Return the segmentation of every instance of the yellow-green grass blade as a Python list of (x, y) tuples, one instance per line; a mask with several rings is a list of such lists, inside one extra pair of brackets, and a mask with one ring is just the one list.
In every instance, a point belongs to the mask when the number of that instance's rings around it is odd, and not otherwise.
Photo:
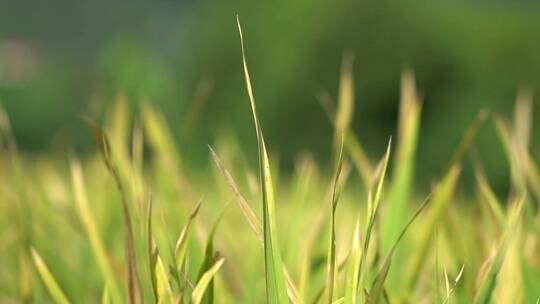
[[(511, 131), (508, 122), (499, 117), (495, 117), (495, 124), (504, 147), (510, 165), (512, 184), (513, 190), (517, 193), (525, 193), (528, 191), (527, 182), (527, 172), (531, 172), (531, 170), (535, 170), (535, 166), (534, 162), (526, 162), (530, 159), (526, 147), (520, 144), (517, 139), (518, 135)], [(529, 229), (533, 232), (538, 241), (540, 239), (540, 229), (535, 222), (535, 216), (532, 203), (528, 197), (524, 203), (524, 216)], [(532, 187), (534, 193), (538, 185)], [(525, 135), (521, 135), (522, 138)]]
[(488, 182), (487, 179), (481, 169), (477, 168), (475, 171), (475, 175), (477, 183), (477, 188), (481, 196), (487, 203), (496, 219), (501, 227), (505, 227), (504, 226), (506, 222), (506, 217), (499, 201)]
[(198, 281), (192, 293), (191, 301), (195, 304), (200, 304), (210, 283), (224, 262), (224, 258), (222, 258), (215, 262), (213, 266), (204, 273)]
[(346, 280), (345, 289), (345, 298), (344, 296), (345, 303), (356, 304), (358, 300), (357, 298), (358, 294), (358, 282), (361, 254), (360, 226), (360, 222), (359, 217), (356, 222), (352, 243), (351, 248), (351, 252), (347, 264)]
[(487, 110), (483, 109), (479, 111), (479, 112), (473, 121), (469, 126), (465, 132), (459, 144), (451, 158), (449, 163), (447, 169), (449, 169), (456, 164), (461, 163), (461, 161), (473, 142), (474, 139), (478, 131), (483, 124), (486, 119), (488, 115)]
[(250, 78), (245, 57), (243, 37), (239, 20), (237, 16), (237, 24), (240, 35), (244, 73), (255, 126), (257, 134), (259, 155), (259, 161), (261, 185), (262, 190), (264, 247), (266, 282), (267, 303), (287, 303), (287, 292), (283, 270), (283, 265), (279, 248), (275, 224), (274, 198), (270, 167), (267, 151), (261, 128), (257, 116)]
[(85, 231), (90, 242), (90, 246), (106, 284), (106, 287), (111, 296), (112, 301), (115, 303), (123, 303), (122, 295), (116, 278), (114, 274), (115, 273), (108, 259), (106, 250), (89, 206), (85, 183), (80, 163), (76, 160), (71, 160), (71, 172), (73, 191), (75, 198), (77, 213), (83, 225)]
[[(530, 131), (532, 123), (532, 97), (530, 93), (522, 90), (518, 95), (518, 99), (515, 106), (513, 130), (510, 126), (510, 123), (499, 117), (495, 117), (495, 125), (504, 148), (510, 165), (513, 191), (519, 193), (529, 192), (538, 199), (540, 196), (540, 180), (537, 166), (529, 151)], [(528, 301), (531, 302), (537, 295), (537, 286), (531, 283), (531, 271), (534, 267), (530, 265), (523, 253), (521, 253), (521, 275), (523, 283), (523, 288)], [(526, 198), (523, 204), (525, 221), (529, 230), (530, 234), (535, 236), (536, 241), (540, 240), (540, 229), (537, 224), (538, 213), (534, 211), (535, 209), (530, 198)], [(512, 247), (516, 246), (514, 243)]]
[(125, 95), (117, 95), (112, 111), (110, 113), (110, 117), (108, 117), (106, 125), (109, 131), (111, 142), (115, 147), (115, 149), (125, 149), (128, 144), (130, 120), (130, 110), (128, 104), (127, 99)]
[(332, 303), (333, 299), (334, 291), (334, 287), (336, 279), (336, 275), (335, 271), (336, 265), (335, 222), (335, 217), (336, 209), (338, 204), (340, 193), (339, 185), (338, 185), (342, 167), (343, 159), (343, 138), (341, 138), (341, 142), (335, 171), (334, 176), (334, 181), (333, 185), (331, 206), (330, 217), (330, 231), (328, 248), (327, 255), (327, 264), (326, 291), (326, 295), (327, 303)]
[(392, 182), (388, 197), (388, 212), (384, 215), (384, 219), (381, 223), (381, 248), (383, 254), (388, 254), (393, 242), (399, 234), (399, 229), (404, 226), (405, 220), (402, 215), (406, 213), (411, 193), (411, 189), (414, 176), (414, 160), (416, 152), (420, 121), (421, 109), (421, 102), (416, 89), (415, 80), (413, 72), (409, 70), (405, 70), (402, 74), (401, 81), (401, 92), (399, 116), (397, 145), (393, 170), (392, 175)]
[(254, 211), (248, 203), (246, 199), (239, 190), (233, 178), (223, 165), (220, 159), (210, 145), (209, 148), (214, 162), (216, 166), (222, 174), (229, 187), (232, 191), (235, 197), (235, 201), (236, 201), (241, 211), (259, 240), (263, 241), (263, 237), (262, 226)]
[[(350, 156), (354, 164), (364, 183), (364, 185), (368, 190), (371, 185), (374, 170), (364, 149), (353, 130), (351, 128), (347, 128), (344, 137), (345, 137), (344, 144), (346, 150)], [(320, 102), (330, 121), (334, 126), (335, 133), (337, 133), (336, 120), (336, 111), (330, 96), (327, 94), (320, 94), (318, 97)]]
[(149, 103), (144, 103), (142, 107), (142, 118), (146, 136), (150, 145), (154, 151), (158, 152), (167, 166), (179, 166), (180, 164), (179, 154), (174, 144), (174, 140), (169, 128), (165, 123), (165, 120), (161, 114)]
[(200, 210), (201, 202), (199, 202), (189, 217), (187, 222), (183, 228), (176, 242), (174, 251), (175, 263), (173, 276), (176, 280), (180, 289), (181, 285), (180, 274), (183, 270), (186, 259), (189, 242), (190, 237), (194, 220)]
[(129, 207), (127, 200), (127, 194), (123, 183), (113, 160), (111, 153), (111, 149), (108, 138), (104, 131), (94, 122), (88, 119), (86, 120), (94, 135), (95, 140), (105, 165), (115, 182), (118, 191), (119, 191), (124, 224), (126, 261), (128, 274), (127, 278), (128, 282), (128, 293), (129, 303), (142, 303), (142, 293), (140, 285), (140, 281), (138, 273), (134, 246), (132, 225), (130, 216)]
[(352, 130), (350, 130), (346, 133), (345, 140), (345, 147), (349, 155), (357, 170), (362, 178), (362, 179), (367, 190), (370, 185), (373, 174), (373, 169), (371, 164), (367, 156), (363, 147)]
[(34, 264), (39, 274), (41, 279), (45, 285), (49, 293), (53, 299), (57, 304), (67, 304), (71, 302), (67, 298), (64, 293), (59, 286), (56, 280), (39, 254), (34, 248), (30, 248)]
[(433, 233), (441, 215), (452, 198), (457, 182), (459, 176), (460, 168), (458, 165), (454, 165), (437, 185), (433, 192), (430, 209), (427, 211), (426, 220), (423, 230), (424, 234), (421, 235), (416, 247), (415, 252), (411, 257), (407, 271), (406, 284), (407, 288), (412, 288), (416, 283), (427, 254), (430, 241)]
[(392, 261), (395, 251), (400, 242), (405, 234), (409, 228), (429, 202), (432, 195), (429, 195), (417, 210), (402, 230), (392, 246), (389, 253), (386, 257), (382, 267), (378, 272), (371, 288), (367, 302), (371, 304), (377, 304), (380, 300), (383, 295), (384, 283), (387, 277)]
[[(378, 176), (373, 188), (368, 195), (368, 206), (367, 219), (365, 231), (365, 237), (361, 257), (360, 265), (359, 288), (363, 288), (364, 279), (367, 275), (368, 271), (367, 266), (367, 254), (369, 249), (373, 226), (375, 222), (380, 203), (381, 194), (383, 186), (391, 150), (391, 140), (390, 138), (385, 155), (380, 163), (378, 171), (379, 171)], [(373, 199), (372, 196), (373, 192), (375, 193)]]
[(462, 266), (456, 277), (453, 282), (451, 288), (449, 281), (447, 273), (445, 268), (445, 275), (447, 290), (446, 296), (442, 303), (442, 304), (446, 304), (450, 302), (451, 297), (455, 290), (462, 277), (464, 270), (464, 265), (462, 265)]
[[(260, 219), (256, 215), (254, 211), (240, 191), (236, 183), (230, 173), (224, 166), (216, 152), (210, 147), (210, 149), (214, 162), (232, 191), (235, 197), (236, 202), (255, 235), (264, 249), (264, 239), (262, 225)], [(287, 286), (287, 292), (291, 301), (295, 301), (297, 298), (298, 292), (286, 267), (283, 264), (283, 270)]]
[[(214, 242), (214, 238), (218, 227), (228, 208), (229, 204), (228, 202), (219, 214), (213, 225), (211, 229), (206, 243), (204, 257), (197, 276), (197, 280), (200, 280), (205, 273), (210, 270), (213, 265), (215, 259)], [(208, 285), (206, 288), (206, 292), (202, 300), (203, 304), (204, 303), (210, 304), (214, 302), (214, 283), (212, 278), (208, 283)]]
[(339, 159), (343, 143), (343, 140), (349, 130), (354, 111), (354, 88), (352, 71), (353, 65), (353, 54), (348, 52), (344, 54), (341, 70), (339, 88), (337, 108), (335, 116), (333, 157), (334, 157), (333, 163), (335, 167)]
[(341, 304), (346, 303), (346, 301), (344, 297), (342, 297), (332, 302), (332, 304)]
[(450, 166), (443, 177), (438, 184), (433, 193), (433, 201), (428, 212), (427, 219), (425, 226), (425, 232), (421, 237), (417, 247), (417, 254), (413, 255), (407, 274), (406, 283), (408, 288), (412, 287), (415, 283), (428, 250), (429, 244), (436, 225), (450, 201), (455, 190), (460, 171), (462, 159), (472, 143), (475, 136), (479, 128), (487, 116), (487, 112), (482, 109), (465, 132), (460, 143), (454, 152), (450, 162)]
[(103, 291), (102, 296), (101, 303), (104, 304), (109, 304), (111, 303), (110, 294), (107, 287), (105, 287)]
[(474, 304), (486, 304), (491, 303), (492, 295), (497, 283), (497, 279), (507, 253), (509, 244), (520, 222), (525, 196), (517, 199), (514, 203), (514, 211), (510, 216), (507, 228), (501, 244), (497, 251), (494, 259), (482, 280), (474, 299)]
[(152, 201), (150, 197), (148, 204), (147, 217), (147, 240), (149, 264), (150, 268), (149, 271), (150, 273), (152, 289), (156, 303), (172, 303), (173, 297), (168, 275), (159, 253), (157, 246), (152, 233)]

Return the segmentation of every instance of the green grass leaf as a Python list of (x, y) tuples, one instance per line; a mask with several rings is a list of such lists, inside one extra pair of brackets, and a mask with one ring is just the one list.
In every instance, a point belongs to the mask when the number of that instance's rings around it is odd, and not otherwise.
[(120, 194), (122, 211), (125, 232), (124, 236), (127, 268), (128, 274), (127, 278), (128, 282), (128, 297), (130, 303), (142, 303), (142, 293), (140, 285), (140, 281), (138, 273), (134, 246), (132, 225), (130, 216), (129, 207), (127, 200), (127, 194), (123, 183), (114, 162), (108, 138), (104, 131), (94, 122), (92, 120), (86, 119), (87, 123), (94, 135), (96, 142), (105, 165), (112, 177)]
[[(260, 219), (256, 215), (253, 209), (242, 194), (233, 178), (225, 167), (216, 152), (209, 146), (210, 151), (215, 164), (221, 173), (235, 197), (236, 202), (255, 235), (264, 249), (264, 239), (262, 225)], [(298, 291), (286, 267), (283, 264), (283, 270), (287, 286), (287, 292), (291, 300), (296, 300), (298, 297)]]
[(429, 195), (417, 210), (409, 221), (402, 230), (392, 246), (389, 253), (386, 257), (384, 261), (383, 265), (377, 274), (374, 281), (369, 294), (368, 303), (373, 304), (378, 304), (383, 294), (384, 283), (387, 277), (392, 261), (395, 251), (400, 242), (405, 234), (409, 228), (429, 202), (432, 195)]
[[(211, 229), (206, 243), (204, 257), (197, 276), (197, 280), (200, 280), (205, 273), (210, 270), (213, 264), (215, 259), (214, 242), (214, 238), (218, 227), (221, 220), (225, 214), (228, 208), (229, 204), (226, 204), (219, 214), (217, 218), (214, 222)], [(202, 300), (203, 304), (204, 303), (210, 304), (214, 302), (214, 289), (213, 278), (208, 283), (205, 294)]]
[(57, 304), (66, 304), (70, 303), (70, 302), (65, 295), (61, 289), (45, 263), (37, 251), (33, 248), (31, 248), (32, 259), (37, 270), (50, 295)]
[(245, 57), (243, 36), (238, 16), (237, 23), (240, 35), (244, 73), (246, 84), (251, 106), (258, 141), (260, 176), (262, 193), (263, 213), (264, 249), (265, 263), (266, 283), (267, 303), (287, 303), (287, 290), (283, 270), (283, 266), (276, 233), (274, 197), (269, 161), (266, 147), (256, 110), (255, 101), (252, 90), (251, 82)]
[(520, 222), (525, 196), (517, 199), (514, 203), (514, 210), (509, 219), (509, 221), (501, 244), (497, 251), (494, 259), (481, 282), (474, 300), (474, 304), (486, 304), (491, 303), (491, 298), (497, 282), (497, 278), (505, 257), (510, 241)]
[(381, 195), (390, 154), (391, 146), (391, 138), (388, 143), (387, 149), (385, 154), (378, 166), (377, 173), (378, 171), (378, 177), (368, 195), (368, 208), (365, 232), (365, 236), (360, 264), (359, 288), (363, 288), (364, 284), (363, 284), (368, 272), (367, 265), (367, 257), (373, 228), (377, 215), (380, 203)]
[(192, 293), (191, 301), (195, 304), (200, 304), (210, 283), (215, 275), (222, 265), (225, 259), (222, 258), (215, 262), (213, 266), (204, 273), (198, 281)]
[(352, 243), (351, 248), (351, 252), (348, 259), (346, 276), (345, 293), (345, 299), (344, 297), (346, 303), (356, 304), (358, 300), (358, 281), (360, 268), (361, 252), (360, 225), (359, 217), (356, 222)]
[(183, 270), (186, 260), (187, 252), (191, 233), (194, 220), (200, 210), (201, 202), (199, 202), (188, 218), (188, 221), (183, 228), (176, 242), (174, 252), (175, 263), (174, 267), (174, 271), (173, 275), (177, 281), (180, 289), (181, 286), (180, 274)]
[(73, 191), (75, 198), (77, 214), (82, 222), (85, 231), (90, 242), (90, 246), (93, 254), (97, 262), (99, 269), (105, 280), (106, 288), (110, 294), (113, 303), (124, 303), (123, 298), (115, 276), (115, 272), (108, 258), (108, 255), (91, 211), (89, 207), (88, 198), (81, 166), (78, 160), (72, 159), (70, 164), (71, 168), (71, 174)]
[(335, 222), (335, 216), (336, 210), (338, 203), (340, 194), (339, 185), (338, 185), (342, 167), (343, 159), (343, 138), (341, 138), (341, 143), (339, 147), (337, 161), (334, 176), (334, 181), (333, 185), (331, 206), (330, 217), (330, 231), (328, 248), (327, 255), (327, 270), (326, 285), (327, 303), (332, 303), (333, 299), (334, 287), (336, 279), (336, 273), (335, 271), (336, 265)]
[(150, 197), (148, 204), (147, 217), (147, 239), (149, 264), (150, 270), (149, 268), (154, 298), (156, 303), (172, 303), (173, 297), (168, 275), (162, 260), (159, 255), (159, 251), (152, 233), (152, 201)]
[(392, 176), (392, 181), (388, 199), (388, 211), (381, 223), (381, 245), (383, 254), (388, 253), (394, 241), (399, 234), (399, 228), (404, 226), (405, 220), (403, 216), (408, 207), (414, 175), (414, 168), (417, 143), (419, 131), (421, 110), (421, 101), (416, 88), (414, 73), (408, 69), (402, 72), (401, 83), (401, 91), (398, 124), (398, 128), (397, 145)]

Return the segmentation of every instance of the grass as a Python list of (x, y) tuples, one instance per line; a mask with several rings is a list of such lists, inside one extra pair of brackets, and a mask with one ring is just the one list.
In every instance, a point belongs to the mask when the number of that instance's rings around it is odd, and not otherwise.
[[(93, 155), (48, 155), (28, 156), (18, 152), (7, 115), (1, 110), (0, 199), (0, 302), (111, 303), (430, 303), (535, 303), (540, 296), (539, 224), (540, 176), (535, 157), (530, 153), (531, 95), (524, 91), (519, 95), (513, 120), (482, 111), (464, 132), (463, 139), (445, 165), (429, 194), (414, 189), (416, 146), (420, 131), (421, 104), (411, 70), (404, 72), (397, 137), (389, 142), (385, 151), (366, 151), (350, 126), (354, 105), (352, 54), (344, 55), (336, 107), (329, 98), (321, 100), (334, 127), (329, 170), (317, 165), (310, 156), (301, 157), (290, 176), (272, 175), (273, 154), (263, 135), (262, 122), (258, 116), (241, 27), (238, 21), (245, 80), (258, 148), (258, 168), (244, 159), (241, 147), (233, 140), (219, 140), (209, 149), (208, 166), (198, 171), (186, 171), (181, 152), (160, 112), (147, 101), (137, 117), (129, 117), (126, 100), (119, 97), (102, 127), (87, 119), (96, 140), (97, 152)], [(460, 171), (466, 165), (463, 160), (474, 144), (475, 133), (490, 120), (501, 137), (501, 148), (506, 152), (511, 170), (511, 183), (508, 200), (496, 196), (478, 158), (473, 157), (477, 196), (456, 195), (460, 190)], [(376, 164), (367, 155), (380, 155)], [(258, 172), (259, 184), (253, 181)]]

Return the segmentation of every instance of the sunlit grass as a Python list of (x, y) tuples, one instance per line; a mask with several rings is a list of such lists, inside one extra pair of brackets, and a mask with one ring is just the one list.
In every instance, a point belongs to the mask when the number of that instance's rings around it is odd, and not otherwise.
[[(525, 91), (519, 95), (513, 120), (507, 121), (507, 115), (494, 116), (493, 126), (501, 136), (501, 147), (507, 155), (511, 171), (510, 195), (506, 200), (496, 196), (478, 158), (474, 160), (477, 197), (457, 196), (463, 160), (474, 143), (475, 134), (488, 118), (483, 109), (464, 131), (463, 139), (445, 164), (439, 164), (443, 171), (428, 194), (414, 188), (414, 172), (418, 161), (416, 147), (421, 131), (421, 103), (411, 70), (403, 73), (399, 120), (396, 137), (389, 140), (385, 151), (366, 151), (351, 127), (354, 102), (352, 55), (344, 55), (337, 103), (323, 101), (334, 128), (333, 138), (327, 140), (332, 156), (327, 166), (318, 166), (310, 156), (304, 156), (289, 176), (273, 175), (271, 138), (264, 138), (261, 119), (258, 114), (244, 46), (244, 38), (239, 23), (243, 69), (247, 91), (246, 106), (251, 108), (257, 142), (245, 143), (258, 146), (258, 165), (247, 161), (237, 140), (218, 139), (208, 150), (208, 167), (186, 172), (182, 154), (159, 110), (146, 101), (137, 117), (129, 117), (128, 105), (123, 97), (117, 98), (103, 127), (88, 119), (96, 141), (96, 155), (44, 155), (29, 157), (18, 152), (7, 115), (0, 110), (1, 151), (0, 158), (0, 258), (0, 302), (113, 303), (413, 303), (534, 303), (540, 296), (539, 222), (540, 176), (535, 158), (530, 152), (532, 96)], [(259, 184), (254, 183), (254, 172), (258, 172)], [(376, 164), (367, 155), (380, 159)]]

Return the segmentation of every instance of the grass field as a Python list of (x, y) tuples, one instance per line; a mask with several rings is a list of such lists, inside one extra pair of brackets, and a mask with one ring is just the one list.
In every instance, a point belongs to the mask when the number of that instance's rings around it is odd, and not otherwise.
[[(129, 117), (126, 100), (118, 97), (101, 127), (90, 118), (84, 118), (92, 132), (82, 135), (96, 138), (96, 155), (54, 154), (28, 156), (18, 151), (7, 116), (1, 112), (0, 197), (0, 303), (123, 303), (290, 303), (537, 303), (540, 293), (540, 212), (540, 174), (535, 157), (529, 152), (532, 98), (525, 92), (519, 95), (513, 117), (481, 111), (464, 134), (451, 159), (439, 166), (446, 169), (434, 181), (430, 194), (415, 190), (414, 169), (424, 161), (415, 158), (422, 106), (411, 71), (403, 72), (397, 134), (383, 151), (370, 151), (369, 155), (379, 155), (379, 160), (371, 160), (350, 126), (354, 104), (352, 57), (344, 56), (337, 102), (323, 102), (335, 131), (330, 166), (319, 166), (309, 154), (300, 155), (292, 174), (279, 174), (278, 156), (272, 153), (272, 138), (264, 138), (264, 122), (259, 120), (247, 65), (249, 55), (243, 59), (247, 90), (246, 107), (252, 108), (253, 131), (257, 138), (258, 162), (253, 164), (233, 135), (223, 136), (208, 149), (208, 167), (198, 170), (190, 169), (158, 109), (147, 103), (135, 117)], [(504, 149), (511, 171), (509, 197), (496, 197), (482, 168), (481, 158), (474, 155), (474, 135), (482, 123), (497, 129), (502, 143), (492, 149)], [(473, 155), (477, 195), (457, 195), (463, 159)]]

